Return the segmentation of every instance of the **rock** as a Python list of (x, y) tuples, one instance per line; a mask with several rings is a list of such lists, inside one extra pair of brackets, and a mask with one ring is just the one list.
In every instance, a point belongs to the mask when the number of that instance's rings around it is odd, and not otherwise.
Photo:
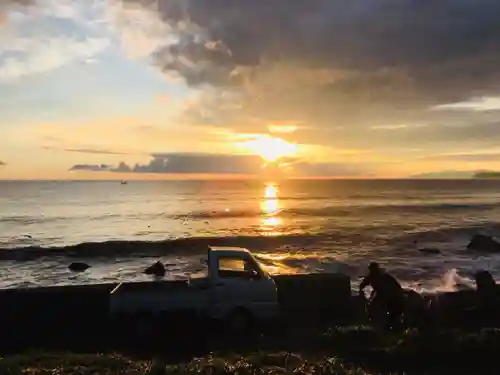
[(439, 254), (442, 252), (439, 249), (435, 248), (422, 248), (418, 250), (419, 252), (427, 254)]
[(467, 249), (477, 251), (491, 253), (495, 253), (500, 252), (500, 243), (491, 237), (484, 235), (478, 234), (474, 235), (467, 247)]
[(67, 268), (73, 272), (82, 272), (86, 270), (91, 267), (91, 266), (83, 262), (72, 262)]
[(156, 262), (156, 263), (148, 267), (144, 272), (145, 274), (157, 276), (164, 276), (166, 272), (166, 269), (164, 265), (159, 261)]
[(491, 274), (491, 273), (485, 270), (481, 270), (476, 272), (474, 276), (478, 292), (480, 290), (491, 291), (495, 289), (496, 287), (496, 283)]

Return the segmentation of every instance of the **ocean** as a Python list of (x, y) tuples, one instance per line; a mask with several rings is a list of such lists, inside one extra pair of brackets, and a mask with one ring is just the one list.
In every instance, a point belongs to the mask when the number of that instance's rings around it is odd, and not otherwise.
[[(224, 244), (248, 247), (271, 273), (344, 272), (352, 277), (354, 284), (365, 273), (368, 262), (378, 261), (408, 287), (427, 292), (447, 291), (472, 285), (471, 276), (476, 269), (487, 269), (500, 279), (500, 255), (481, 255), (467, 251), (466, 246), (472, 235), (479, 233), (500, 236), (500, 180), (285, 180), (279, 181), (208, 181), (131, 181), (126, 184), (115, 181), (17, 182), (0, 180), (0, 288), (26, 287), (124, 281), (150, 280), (149, 276), (143, 274), (144, 268), (157, 260), (164, 262), (168, 270), (166, 278), (182, 278), (199, 269), (208, 245)], [(75, 260), (87, 262), (92, 267), (84, 273), (74, 274), (66, 267)], [(440, 254), (430, 254), (420, 251), (426, 248), (438, 249)]]

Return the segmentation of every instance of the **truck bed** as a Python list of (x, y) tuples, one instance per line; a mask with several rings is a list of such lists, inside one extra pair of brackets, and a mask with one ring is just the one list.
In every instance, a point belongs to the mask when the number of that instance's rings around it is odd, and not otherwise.
[(180, 289), (190, 288), (189, 280), (173, 280), (169, 281), (127, 282), (118, 284), (111, 292), (111, 294), (124, 293), (132, 293), (155, 292), (161, 292), (176, 291)]

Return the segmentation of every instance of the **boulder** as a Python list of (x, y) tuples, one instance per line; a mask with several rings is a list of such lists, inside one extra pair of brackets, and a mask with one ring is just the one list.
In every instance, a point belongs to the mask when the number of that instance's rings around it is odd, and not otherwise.
[(467, 247), (470, 250), (489, 253), (495, 253), (500, 252), (500, 243), (491, 237), (484, 235), (478, 234), (473, 236), (470, 242)]
[(157, 262), (150, 266), (146, 268), (146, 269), (144, 272), (145, 274), (152, 275), (160, 277), (164, 276), (166, 272), (166, 269), (164, 265), (159, 261), (157, 261)]
[(89, 268), (91, 267), (91, 266), (83, 262), (72, 262), (68, 267), (69, 270), (73, 272), (81, 272), (85, 271)]

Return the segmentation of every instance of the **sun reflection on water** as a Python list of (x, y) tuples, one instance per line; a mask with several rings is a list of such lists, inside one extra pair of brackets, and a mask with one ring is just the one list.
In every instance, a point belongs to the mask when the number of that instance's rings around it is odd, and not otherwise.
[(261, 229), (268, 235), (278, 235), (281, 233), (278, 229), (282, 222), (282, 220), (278, 216), (282, 209), (278, 197), (279, 188), (275, 183), (267, 183), (265, 186), (264, 195), (260, 205), (262, 213), (261, 224)]

